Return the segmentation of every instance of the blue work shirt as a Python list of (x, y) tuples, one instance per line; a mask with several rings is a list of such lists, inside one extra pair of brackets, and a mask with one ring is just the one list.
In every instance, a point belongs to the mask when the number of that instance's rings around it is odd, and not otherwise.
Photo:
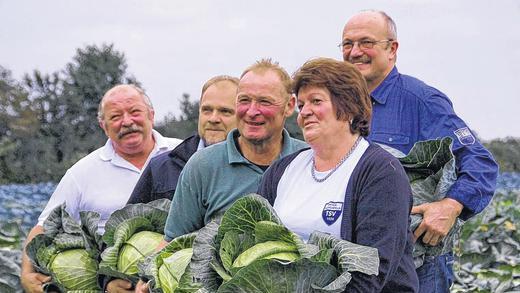
[(463, 120), (456, 115), (451, 102), (445, 94), (416, 78), (399, 73), (395, 66), (387, 77), (371, 94), (373, 105), (371, 128), (369, 140), (390, 146), (406, 154), (410, 151), (415, 142), (432, 139), (436, 139), (448, 136), (452, 138), (453, 144), (452, 150), (455, 156), (457, 171), (457, 180), (448, 192), (448, 197), (457, 201), (463, 205), (464, 209), (459, 217), (464, 220), (480, 212), (487, 206), (493, 195), (495, 189), (498, 172), (498, 166), (491, 155), (481, 144)]

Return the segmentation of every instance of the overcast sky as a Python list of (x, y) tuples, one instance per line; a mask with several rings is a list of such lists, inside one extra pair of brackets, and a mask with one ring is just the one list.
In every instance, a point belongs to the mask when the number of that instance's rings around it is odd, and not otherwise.
[(169, 112), (178, 113), (179, 100), (183, 93), (189, 93), (194, 100), (199, 98), (201, 85), (210, 77), (221, 74), (238, 76), (244, 68), (263, 57), (270, 57), (280, 62), (291, 74), (309, 58), (321, 56), (340, 59), (341, 55), (337, 45), (340, 41), (342, 29), (349, 16), (362, 9), (377, 9), (386, 11), (396, 21), (399, 44), (397, 65), (401, 73), (412, 75), (441, 90), (449, 96), (457, 112), (481, 138), (488, 139), (510, 136), (520, 137), (520, 101), (520, 0), (491, 1), (475, 0), (451, 1), (404, 0), (400, 1), (349, 1), (345, 0), (323, 1), (284, 1), (266, 0), (256, 1), (178, 0), (150, 1), (106, 0), (102, 1), (0, 0), (0, 64), (12, 71), (15, 78), (20, 79), (23, 75), (36, 69), (46, 73), (62, 70), (67, 62), (71, 61), (77, 49), (93, 44), (113, 43), (116, 50), (123, 52), (126, 56), (130, 72), (141, 82), (154, 103), (157, 121)]

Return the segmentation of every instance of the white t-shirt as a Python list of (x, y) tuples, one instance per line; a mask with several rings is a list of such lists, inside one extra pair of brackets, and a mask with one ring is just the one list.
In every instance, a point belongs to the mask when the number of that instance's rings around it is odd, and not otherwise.
[(79, 222), (79, 211), (94, 211), (100, 213), (100, 221), (98, 227), (98, 232), (103, 233), (105, 223), (112, 212), (123, 207), (128, 200), (142, 172), (152, 157), (172, 149), (183, 141), (179, 139), (164, 137), (154, 130), (153, 134), (155, 141), (155, 145), (146, 162), (141, 170), (122, 158), (115, 151), (109, 138), (105, 145), (86, 156), (73, 165), (62, 178), (38, 219), (38, 225), (42, 225), (52, 210), (65, 201), (67, 212)]
[[(312, 149), (301, 152), (287, 167), (279, 182), (277, 189), (277, 196), (274, 203), (274, 208), (284, 225), (307, 241), (312, 231), (319, 231), (328, 233), (340, 238), (341, 225), (346, 189), (352, 173), (359, 160), (370, 144), (362, 138), (357, 147), (347, 160), (329, 177), (324, 182), (316, 182), (311, 175), (313, 153)], [(322, 172), (315, 171), (317, 178), (324, 178), (330, 171)]]

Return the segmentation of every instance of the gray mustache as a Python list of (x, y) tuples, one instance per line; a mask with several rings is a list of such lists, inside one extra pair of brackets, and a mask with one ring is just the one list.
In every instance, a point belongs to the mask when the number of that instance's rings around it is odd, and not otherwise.
[(361, 56), (363, 57), (355, 58), (350, 58), (347, 60), (351, 63), (358, 63), (356, 62), (367, 63), (371, 61), (371, 59), (370, 58), (366, 56)]
[(136, 125), (131, 125), (133, 126), (123, 128), (117, 135), (120, 140), (123, 136), (124, 136), (131, 133), (138, 132), (142, 133), (143, 132), (142, 128)]

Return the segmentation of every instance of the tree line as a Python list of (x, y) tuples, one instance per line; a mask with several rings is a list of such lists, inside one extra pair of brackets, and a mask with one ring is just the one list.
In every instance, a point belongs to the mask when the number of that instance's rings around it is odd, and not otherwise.
[[(70, 62), (65, 65), (63, 69), (49, 74), (36, 70), (25, 74), (21, 81), (15, 79), (9, 69), (0, 65), (0, 184), (13, 183), (30, 183), (52, 181), (57, 182), (71, 165), (84, 156), (93, 151), (105, 143), (106, 137), (98, 124), (96, 116), (99, 100), (108, 89), (120, 83), (132, 83), (140, 85), (139, 81), (131, 74), (127, 72), (127, 63), (124, 53), (117, 51), (112, 44), (91, 45), (78, 49)], [(176, 116), (170, 113), (156, 124), (156, 129), (164, 135), (174, 137), (185, 138), (196, 132), (198, 116), (198, 99), (191, 101), (189, 94), (184, 94), (180, 99), (180, 115)], [(504, 138), (485, 143), (501, 166), (501, 171), (520, 172), (520, 138)], [(285, 125), (292, 136), (301, 138), (302, 134), (296, 123), (296, 116), (292, 115)]]

